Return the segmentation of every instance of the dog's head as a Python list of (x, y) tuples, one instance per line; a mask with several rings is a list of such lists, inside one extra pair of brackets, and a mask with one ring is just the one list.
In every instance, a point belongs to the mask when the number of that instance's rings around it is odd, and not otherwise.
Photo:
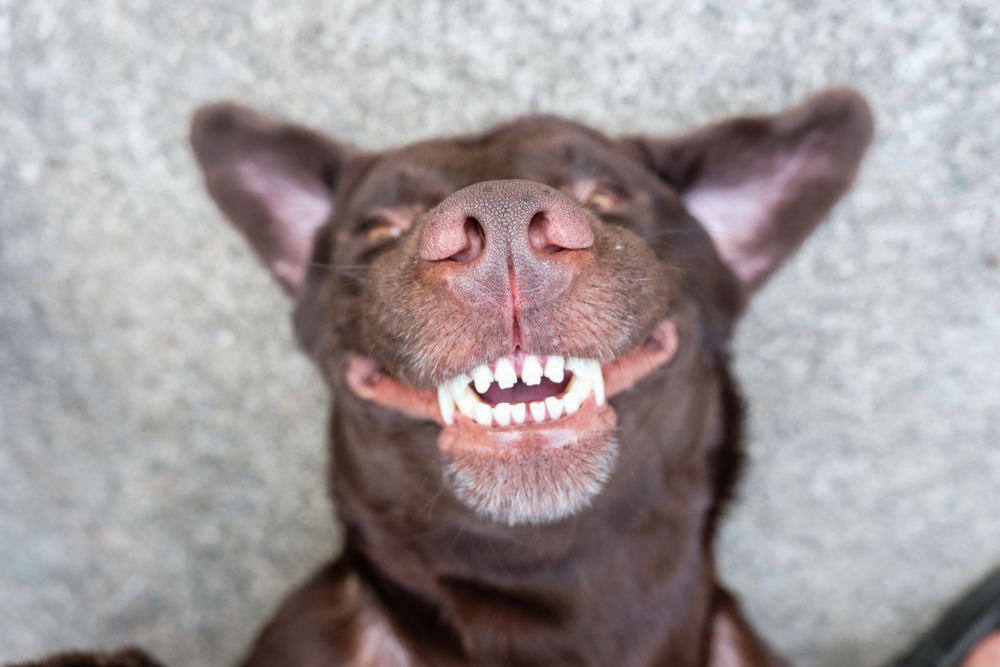
[(229, 103), (206, 107), (195, 118), (191, 139), (212, 195), (287, 291), (296, 298), (295, 331), (338, 396), (333, 438), (345, 442), (345, 476), (372, 505), (406, 502), (409, 475), (466, 510), (508, 524), (552, 522), (590, 506), (619, 471), (628, 471), (633, 483), (644, 465), (698, 466), (725, 431), (720, 382), (730, 330), (751, 293), (797, 248), (850, 185), (873, 130), (864, 100), (849, 91), (835, 89), (779, 116), (730, 120), (675, 138), (628, 137), (614, 140), (576, 123), (552, 117), (526, 117), (481, 134), (428, 141), (381, 153), (361, 152), (301, 127), (276, 123)]

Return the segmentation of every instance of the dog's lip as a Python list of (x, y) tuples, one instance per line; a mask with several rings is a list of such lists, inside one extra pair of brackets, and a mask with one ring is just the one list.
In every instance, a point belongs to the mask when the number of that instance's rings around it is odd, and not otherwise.
[(613, 430), (617, 423), (617, 412), (607, 403), (598, 407), (592, 394), (574, 414), (550, 421), (503, 427), (485, 427), (459, 413), (455, 415), (454, 423), (444, 426), (438, 438), (438, 448), (445, 456), (455, 456), (461, 452), (478, 451), (494, 454), (501, 452), (505, 454), (568, 447), (585, 440), (588, 433), (600, 433)]
[[(351, 353), (345, 378), (352, 391), (359, 397), (396, 410), (414, 418), (430, 420), (444, 426), (436, 391), (419, 389), (396, 380), (375, 361)], [(608, 398), (629, 389), (645, 377), (668, 362), (674, 355), (678, 346), (678, 337), (676, 325), (673, 320), (667, 319), (660, 322), (652, 334), (643, 345), (616, 359), (601, 364)], [(529, 433), (545, 427), (558, 428), (560, 424), (572, 422), (573, 414), (553, 421), (540, 424), (514, 425), (500, 428), (483, 426), (470, 422), (472, 427), (510, 433)], [(588, 401), (593, 404), (592, 396)]]
[(632, 388), (638, 382), (669, 362), (674, 357), (679, 345), (679, 337), (676, 323), (670, 318), (661, 321), (643, 344), (634, 350), (616, 359), (602, 363), (601, 367), (605, 382), (606, 394), (608, 398)]

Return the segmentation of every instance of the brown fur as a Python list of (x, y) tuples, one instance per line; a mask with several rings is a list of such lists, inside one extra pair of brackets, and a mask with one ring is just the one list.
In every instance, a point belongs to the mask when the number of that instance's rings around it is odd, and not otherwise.
[[(728, 339), (750, 296), (819, 223), (849, 186), (872, 135), (871, 113), (856, 93), (834, 89), (777, 116), (727, 120), (681, 137), (612, 139), (573, 122), (551, 117), (525, 117), (478, 135), (432, 140), (381, 153), (362, 153), (300, 127), (273, 122), (230, 103), (206, 107), (195, 118), (191, 140), (213, 197), (296, 301), (294, 324), (301, 345), (319, 365), (336, 398), (330, 420), (332, 494), (347, 533), (344, 553), (287, 599), (246, 660), (247, 667), (542, 665), (717, 667), (780, 665), (743, 619), (735, 602), (716, 582), (712, 548), (717, 523), (739, 477), (743, 407), (728, 368)], [(608, 406), (583, 409), (553, 428), (487, 429), (467, 420), (443, 428), (432, 389), (446, 379), (518, 350), (600, 360), (608, 383)]]
[[(284, 283), (297, 295), (296, 332), (337, 395), (331, 420), (332, 491), (348, 537), (344, 555), (288, 599), (247, 660), (248, 666), (366, 664), (378, 649), (399, 665), (764, 665), (777, 663), (741, 617), (735, 603), (715, 582), (712, 549), (716, 523), (738, 477), (742, 407), (727, 368), (729, 336), (749, 296), (823, 218), (850, 183), (871, 136), (870, 114), (854, 93), (832, 90), (779, 117), (730, 120), (679, 138), (609, 138), (574, 123), (551, 117), (523, 118), (480, 135), (424, 142), (379, 154), (360, 154), (322, 138), (304, 142), (297, 128), (269, 123), (238, 107), (223, 105), (200, 111), (191, 137), (214, 197), (273, 269), (275, 249), (261, 241), (261, 221), (241, 214), (240, 206), (269, 210), (268, 198), (246, 191), (235, 168), (243, 162), (286, 165), (300, 157), (291, 171), (328, 188), (331, 215), (317, 226), (311, 264), (300, 284)], [(445, 430), (414, 407), (409, 415), (377, 401), (380, 383), (414, 395), (515, 349), (610, 361), (640, 351), (660, 322), (674, 325), (679, 345), (671, 360), (611, 398), (614, 422), (583, 428), (576, 444), (553, 451), (535, 447), (526, 435), (506, 450), (474, 428)], [(591, 246), (536, 253), (559, 231), (527, 224), (536, 198), (554, 211), (550, 189), (569, 197), (595, 183), (611, 192), (601, 211), (572, 201), (566, 229), (581, 236), (579, 219), (594, 232)], [(508, 507), (533, 494), (561, 511), (520, 522)], [(373, 370), (353, 390), (346, 380), (350, 354), (371, 360)], [(475, 217), (481, 228), (459, 232), (450, 215)], [(399, 238), (371, 233), (372, 225), (393, 223)], [(508, 186), (518, 178), (545, 186)]]

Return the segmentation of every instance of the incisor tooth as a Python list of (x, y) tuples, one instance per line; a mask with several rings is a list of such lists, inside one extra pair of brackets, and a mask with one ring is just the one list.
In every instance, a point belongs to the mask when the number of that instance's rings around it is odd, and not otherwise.
[(543, 374), (543, 370), (537, 357), (529, 355), (524, 361), (521, 373), (521, 379), (527, 386), (534, 386), (540, 384)]
[(575, 391), (570, 391), (565, 394), (563, 401), (564, 402), (567, 415), (572, 415), (582, 406), (582, 400), (580, 395)]
[(507, 426), (510, 424), (511, 416), (511, 404), (507, 403), (500, 403), (495, 406), (492, 411), (492, 416), (500, 426)]
[(492, 426), (492, 411), (489, 405), (485, 403), (478, 403), (475, 407), (474, 416), (475, 421), (481, 425), (486, 426)]
[(501, 389), (507, 389), (513, 387), (517, 381), (517, 376), (512, 364), (507, 358), (502, 358), (496, 362), (494, 375), (498, 384)]
[(555, 355), (550, 355), (547, 360), (544, 371), (544, 375), (550, 380), (557, 383), (562, 382), (564, 378), (565, 361), (563, 357)]
[(539, 423), (545, 420), (545, 404), (542, 400), (538, 402), (533, 402), (529, 404), (529, 408), (534, 421)]
[(472, 370), (472, 378), (477, 392), (481, 394), (486, 392), (493, 381), (493, 375), (487, 365), (481, 365)]
[(455, 404), (451, 392), (447, 386), (444, 384), (437, 388), (439, 405), (442, 419), (447, 425), (452, 425), (454, 420)]
[(551, 396), (546, 398), (544, 402), (548, 410), (551, 419), (558, 419), (561, 415), (563, 411), (563, 402), (561, 399)]
[(524, 403), (511, 404), (511, 415), (515, 423), (519, 424), (523, 424), (526, 416), (526, 404)]

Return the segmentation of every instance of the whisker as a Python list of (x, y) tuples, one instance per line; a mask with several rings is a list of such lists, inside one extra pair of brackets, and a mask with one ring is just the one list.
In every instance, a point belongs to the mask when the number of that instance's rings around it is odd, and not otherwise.
[(674, 235), (684, 235), (692, 238), (696, 238), (701, 235), (696, 230), (684, 229), (665, 229), (646, 235), (639, 234), (638, 236), (644, 240), (646, 240)]
[(317, 262), (310, 262), (310, 266), (320, 268), (334, 270), (363, 269), (367, 269), (371, 266), (367, 264), (336, 264)]

